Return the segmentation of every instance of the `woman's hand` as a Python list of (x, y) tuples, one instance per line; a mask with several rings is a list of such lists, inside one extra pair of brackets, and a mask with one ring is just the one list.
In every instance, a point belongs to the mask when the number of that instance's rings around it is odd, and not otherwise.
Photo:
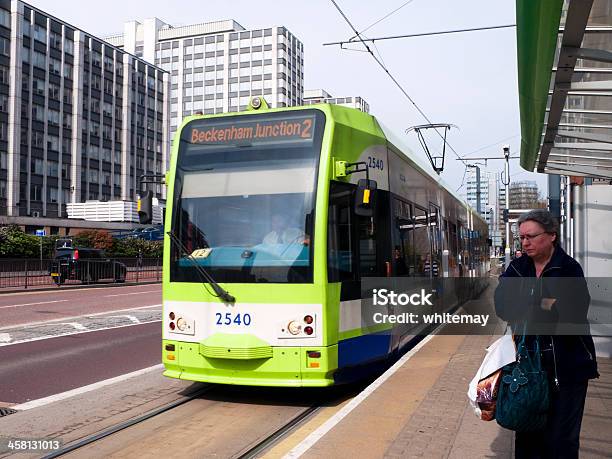
[(556, 301), (556, 299), (554, 298), (542, 298), (541, 303), (541, 308), (546, 311), (551, 311), (553, 305)]

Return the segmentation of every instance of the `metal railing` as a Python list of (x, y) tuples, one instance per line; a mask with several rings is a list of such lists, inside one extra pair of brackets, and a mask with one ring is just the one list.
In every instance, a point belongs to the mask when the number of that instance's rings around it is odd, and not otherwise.
[[(54, 260), (50, 259), (0, 259), (0, 289), (9, 288), (33, 288), (58, 285), (72, 285), (102, 283), (125, 282), (135, 283), (144, 282), (160, 282), (162, 277), (162, 258), (109, 258), (105, 259)], [(51, 273), (60, 275), (52, 277)]]

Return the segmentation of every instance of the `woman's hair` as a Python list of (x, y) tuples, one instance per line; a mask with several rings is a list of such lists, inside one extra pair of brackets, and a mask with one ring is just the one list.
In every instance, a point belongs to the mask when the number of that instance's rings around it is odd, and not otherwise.
[(519, 226), (523, 223), (527, 221), (533, 221), (541, 225), (546, 233), (555, 234), (556, 236), (554, 243), (556, 244), (559, 243), (559, 225), (552, 213), (547, 210), (543, 209), (536, 209), (524, 213), (518, 218), (517, 222)]

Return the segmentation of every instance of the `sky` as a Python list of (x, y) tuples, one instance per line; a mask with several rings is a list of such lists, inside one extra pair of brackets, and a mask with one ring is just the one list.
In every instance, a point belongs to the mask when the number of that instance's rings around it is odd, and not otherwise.
[[(123, 32), (123, 22), (155, 17), (176, 26), (233, 18), (246, 29), (284, 26), (304, 44), (304, 71), (305, 89), (324, 89), (335, 97), (362, 96), (369, 104), (371, 113), (411, 147), (414, 154), (427, 161), (425, 154), (414, 132), (405, 134), (406, 128), (428, 122), (361, 45), (351, 45), (356, 51), (344, 50), (337, 46), (323, 46), (324, 43), (346, 40), (355, 34), (330, 0), (312, 0), (305, 2), (266, 0), (199, 1), (195, 0), (166, 1), (146, 0), (87, 2), (72, 0), (29, 0), (30, 4), (72, 25), (101, 38)], [(520, 136), (515, 28), (380, 41), (372, 50), (420, 109), (434, 123), (449, 123), (456, 126), (447, 135), (448, 144), (461, 156), (503, 156), (503, 145), (510, 145), (511, 155), (519, 156)], [(368, 38), (515, 24), (515, 1), (465, 0), (380, 0), (376, 2), (337, 0), (336, 2), (357, 30), (361, 31), (398, 8), (396, 12), (363, 33)], [(454, 191), (461, 187), (465, 167), (447, 147), (443, 178)], [(511, 180), (535, 180), (542, 191), (546, 191), (546, 175), (528, 172), (522, 169), (517, 158), (510, 163)], [(494, 173), (503, 170), (503, 161), (496, 160), (481, 164), (481, 170)], [(426, 139), (431, 151), (440, 151), (442, 143), (431, 131)]]

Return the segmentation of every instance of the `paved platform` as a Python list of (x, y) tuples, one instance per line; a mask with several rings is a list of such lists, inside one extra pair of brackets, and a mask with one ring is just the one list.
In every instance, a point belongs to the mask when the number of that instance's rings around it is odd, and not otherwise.
[[(468, 385), (484, 357), (486, 347), (498, 337), (494, 335), (465, 335), (447, 336), (435, 335), (380, 386), (339, 422), (304, 452), (302, 446), (312, 440), (312, 432), (317, 432), (317, 427), (304, 428), (309, 431), (283, 451), (293, 450), (288, 457), (381, 458), (409, 458), (413, 457), (436, 458), (514, 458), (514, 433), (499, 426), (495, 421), (485, 422), (478, 419), (469, 405), (466, 394)], [(590, 382), (581, 435), (581, 458), (612, 457), (612, 360), (598, 357), (601, 378)], [(465, 305), (465, 309), (475, 313), (492, 312), (492, 296), (494, 289), (493, 284), (479, 298)], [(283, 456), (281, 447), (270, 452), (268, 457)]]

